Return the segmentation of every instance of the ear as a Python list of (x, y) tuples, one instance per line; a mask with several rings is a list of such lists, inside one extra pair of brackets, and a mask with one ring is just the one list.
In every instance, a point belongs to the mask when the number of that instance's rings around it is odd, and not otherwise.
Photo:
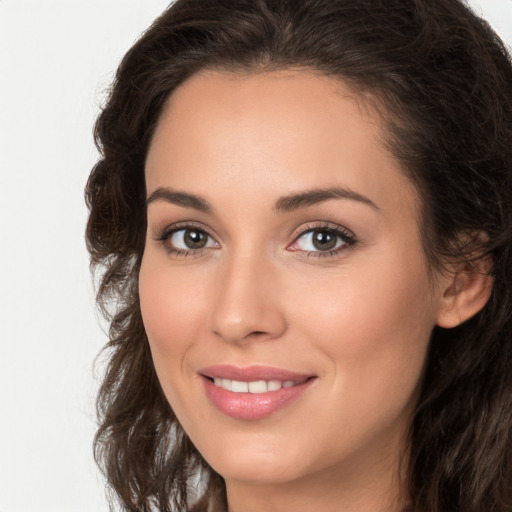
[(442, 279), (441, 300), (437, 316), (437, 325), (444, 328), (451, 328), (456, 327), (476, 314), (483, 308), (489, 299), (492, 291), (493, 278), (490, 274), (492, 263), (490, 256), (485, 256), (476, 261), (457, 266), (449, 275)]

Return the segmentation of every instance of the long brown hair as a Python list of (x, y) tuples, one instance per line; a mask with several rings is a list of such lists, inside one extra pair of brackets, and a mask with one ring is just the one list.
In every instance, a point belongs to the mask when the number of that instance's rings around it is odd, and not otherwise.
[[(108, 364), (98, 399), (99, 428), (95, 440), (95, 454), (114, 496), (126, 511), (188, 511), (193, 483), (201, 470), (208, 488), (194, 510), (221, 510), (226, 508), (224, 481), (206, 464), (179, 425), (156, 377), (140, 313), (137, 283), (146, 230), (144, 162), (163, 104), (175, 88), (196, 72), (208, 68), (245, 72), (301, 67), (344, 81), (357, 94), (373, 98), (384, 116), (388, 146), (420, 193), (422, 204), (422, 230), (424, 250), (432, 266), (439, 269), (448, 258), (466, 261), (488, 254), (492, 259), (494, 286), (490, 300), (481, 312), (455, 329), (434, 328), (421, 393), (410, 431), (409, 490), (413, 512), (511, 512), (512, 506), (512, 66), (507, 49), (488, 25), (459, 0), (178, 0), (163, 13), (127, 53), (119, 67), (107, 102), (97, 121), (94, 134), (101, 157), (87, 182), (86, 199), (90, 212), (86, 235), (93, 268), (101, 274), (97, 301), (110, 322), (110, 339), (106, 351)], [(486, 237), (463, 237), (459, 235), (484, 232)]]

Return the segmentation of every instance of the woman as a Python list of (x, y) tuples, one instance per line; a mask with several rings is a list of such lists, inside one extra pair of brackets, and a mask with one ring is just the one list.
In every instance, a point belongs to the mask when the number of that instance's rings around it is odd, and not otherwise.
[(122, 59), (108, 102), (96, 124), (96, 140), (103, 156), (91, 174), (85, 195), (91, 212), (86, 236), (94, 265), (104, 265), (98, 299), (111, 321), (108, 367), (98, 400), (100, 423), (95, 454), (124, 510), (301, 511), (504, 511), (512, 509), (511, 251), (512, 247), (512, 68), (507, 51), (491, 29), (458, 0), (360, 0), (177, 0)]

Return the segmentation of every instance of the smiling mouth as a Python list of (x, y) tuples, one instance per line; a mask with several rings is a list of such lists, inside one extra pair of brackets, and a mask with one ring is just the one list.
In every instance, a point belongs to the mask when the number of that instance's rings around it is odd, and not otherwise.
[(280, 368), (257, 365), (242, 367), (226, 364), (219, 364), (200, 369), (198, 373), (201, 378), (205, 392), (211, 404), (220, 412), (229, 417), (240, 420), (259, 420), (278, 412), (297, 401), (313, 387), (319, 379), (316, 375), (301, 373)]
[(308, 377), (298, 380), (283, 380), (285, 381), (277, 380), (258, 380), (246, 382), (222, 378), (207, 378), (216, 385), (216, 386), (235, 393), (249, 393), (258, 394), (277, 391), (283, 388), (290, 388), (308, 381)]
[(239, 420), (258, 420), (274, 414), (296, 401), (311, 388), (317, 379), (316, 377), (302, 377), (297, 380), (279, 380), (275, 379), (267, 380), (249, 380), (245, 381), (202, 375), (202, 380), (207, 397), (212, 405), (223, 414)]

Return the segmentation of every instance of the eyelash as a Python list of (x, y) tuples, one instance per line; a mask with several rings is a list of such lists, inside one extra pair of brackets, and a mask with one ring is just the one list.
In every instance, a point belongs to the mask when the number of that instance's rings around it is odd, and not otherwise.
[(209, 234), (207, 230), (200, 226), (190, 223), (178, 223), (164, 228), (155, 240), (163, 245), (168, 253), (178, 258), (196, 258), (202, 256), (209, 248), (190, 249), (188, 250), (174, 248), (168, 245), (167, 243), (174, 234), (180, 231), (187, 231), (187, 230), (200, 232), (206, 234), (207, 237), (213, 239), (213, 237)]
[[(323, 251), (303, 251), (299, 249), (294, 249), (293, 252), (305, 252), (307, 258), (314, 257), (318, 258), (333, 257), (353, 248), (357, 245), (358, 241), (354, 234), (344, 227), (324, 222), (320, 224), (316, 223), (304, 226), (294, 237), (293, 242), (288, 247), (295, 245), (302, 238), (308, 233), (321, 232), (327, 233), (333, 235), (342, 241), (342, 245), (335, 249)], [(194, 230), (203, 233), (209, 238), (214, 240), (207, 230), (200, 226), (190, 223), (179, 223), (165, 228), (154, 240), (159, 242), (164, 246), (168, 253), (178, 258), (184, 258), (191, 257), (195, 258), (200, 257), (212, 247), (185, 250), (172, 247), (166, 244), (172, 236), (180, 231)]]
[(300, 251), (306, 253), (307, 258), (313, 257), (317, 258), (334, 257), (340, 255), (341, 253), (353, 248), (357, 245), (358, 241), (355, 235), (348, 229), (338, 225), (324, 222), (320, 224), (316, 223), (312, 223), (305, 226), (294, 236), (294, 240), (291, 245), (294, 245), (308, 233), (321, 232), (327, 233), (333, 235), (342, 241), (342, 245), (339, 247), (331, 250), (321, 251)]

